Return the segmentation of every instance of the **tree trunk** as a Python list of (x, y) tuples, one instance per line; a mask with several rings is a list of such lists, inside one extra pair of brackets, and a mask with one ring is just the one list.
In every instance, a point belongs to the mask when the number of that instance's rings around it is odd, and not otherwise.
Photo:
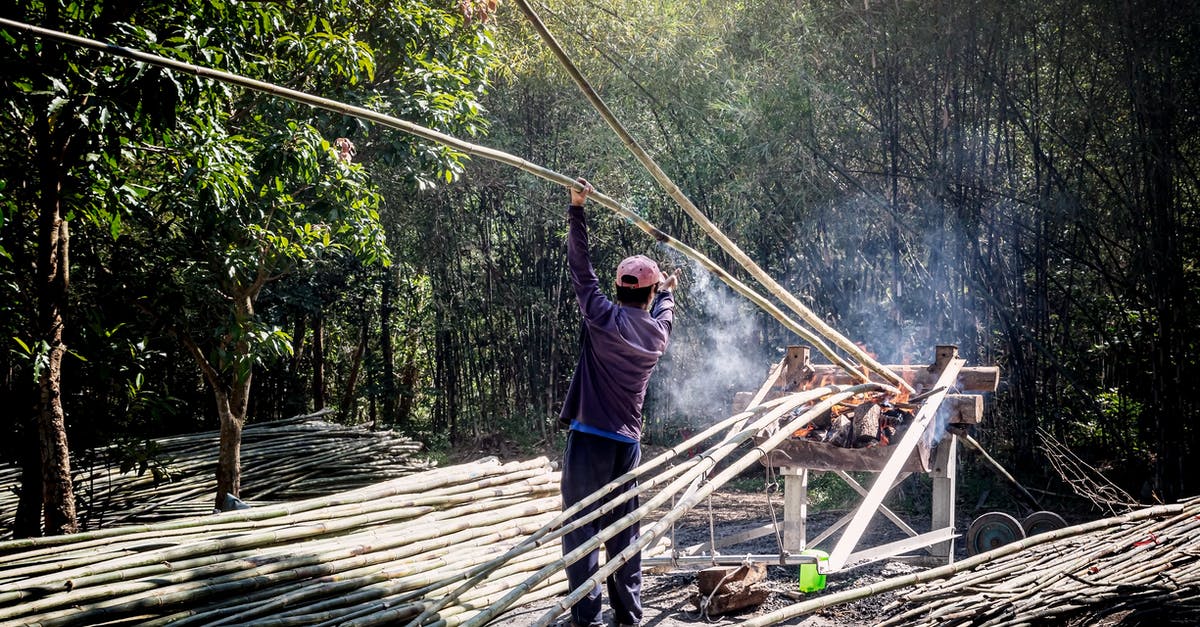
[[(245, 417), (245, 407), (243, 402), (240, 416), (236, 408), (235, 393), (227, 394), (219, 389), (214, 389), (220, 422), (217, 480), (216, 509), (225, 509), (226, 494), (236, 497), (240, 495), (241, 470), (240, 465), (240, 446)], [(249, 388), (249, 380), (245, 387)]]
[(312, 358), (313, 377), (312, 382), (313, 407), (316, 412), (322, 409), (326, 406), (325, 392), (324, 369), (323, 324), (323, 315), (319, 312), (313, 319)]
[(292, 336), (292, 358), (289, 364), (289, 374), (294, 375), (299, 372), (299, 368), (302, 360), (305, 346), (304, 341), (307, 329), (307, 316), (302, 313), (297, 315)]
[(392, 340), (392, 333), (393, 293), (395, 289), (395, 272), (388, 270), (383, 273), (383, 283), (381, 292), (380, 315), (380, 346), (382, 365), (382, 383), (380, 392), (382, 400), (382, 406), (381, 411), (384, 423), (393, 424), (397, 421), (397, 408), (398, 402), (395, 369), (395, 353)]
[(398, 386), (398, 402), (394, 419), (396, 425), (402, 429), (408, 425), (415, 403), (420, 372), (417, 362), (417, 344), (420, 340), (416, 332), (409, 333), (408, 345), (405, 352), (405, 361), (401, 368)]
[(66, 350), (63, 339), (69, 280), (69, 230), (61, 207), (62, 165), (55, 154), (65, 151), (65, 141), (61, 150), (53, 149), (49, 120), (43, 117), (38, 120), (40, 153), (40, 171), (43, 181), (39, 202), (38, 253), (38, 332), (47, 352), (47, 360), (39, 376), (40, 404), (38, 415), (38, 432), (41, 449), (44, 528), (46, 535), (57, 535), (77, 532), (77, 524), (64, 411), (61, 400), (61, 362)]
[(41, 448), (38, 433), (35, 407), (31, 402), (28, 406), (33, 410), (24, 420), (18, 436), (24, 444), (21, 448), (22, 452), (21, 481), (16, 512), (12, 532), (14, 538), (24, 538), (41, 536), (42, 530), (43, 491), (42, 480)]
[(343, 418), (349, 419), (354, 417), (355, 394), (358, 380), (368, 341), (369, 317), (364, 314), (360, 334), (360, 339), (352, 358), (351, 368), (347, 379), (346, 386), (339, 409), (342, 413)]

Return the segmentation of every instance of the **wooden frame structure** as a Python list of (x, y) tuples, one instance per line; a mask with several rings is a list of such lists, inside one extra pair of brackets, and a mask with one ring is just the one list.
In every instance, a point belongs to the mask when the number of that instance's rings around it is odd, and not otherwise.
[[(827, 573), (924, 549), (934, 562), (953, 562), (958, 437), (947, 431), (949, 424), (977, 424), (982, 420), (983, 398), (977, 393), (995, 391), (1000, 376), (998, 367), (966, 367), (953, 345), (936, 346), (934, 362), (927, 366), (888, 366), (913, 386), (922, 402), (906, 432), (892, 445), (869, 448), (846, 448), (794, 438), (769, 453), (762, 464), (777, 469), (784, 478), (784, 514), (782, 524), (782, 552), (778, 555), (719, 555), (719, 549), (778, 532), (774, 523), (717, 540), (715, 546), (705, 543), (683, 548), (672, 558), (657, 558), (643, 563), (733, 563), (750, 559), (788, 564), (813, 563), (816, 558), (800, 554), (839, 534), (826, 562), (820, 564)], [(734, 412), (774, 397), (818, 385), (850, 383), (850, 375), (835, 366), (811, 364), (809, 347), (791, 346), (782, 361), (773, 368), (758, 393), (740, 393), (734, 401)], [(810, 540), (807, 529), (808, 515), (807, 494), (810, 475), (814, 472), (833, 472), (863, 498), (856, 508)], [(920, 534), (882, 503), (886, 494), (916, 471), (930, 474), (933, 482), (930, 531)], [(881, 513), (908, 537), (881, 545), (858, 549), (868, 524)], [(849, 474), (858, 470), (877, 474), (869, 488)], [(953, 389), (970, 394), (948, 392)]]

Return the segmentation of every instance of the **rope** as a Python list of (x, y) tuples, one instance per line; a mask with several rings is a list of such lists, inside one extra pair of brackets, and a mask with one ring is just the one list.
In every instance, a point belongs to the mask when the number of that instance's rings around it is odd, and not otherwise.
[[(517, 0), (516, 3), (549, 48), (589, 101), (633, 155), (694, 222), (716, 243), (773, 295), (824, 337), (857, 359), (862, 364), (888, 381), (910, 392), (916, 392), (908, 383), (828, 325), (771, 277), (733, 242), (702, 212), (693, 203), (636, 141), (619, 121), (570, 59), (526, 0)], [(867, 382), (868, 377), (838, 354), (821, 350), (823, 354), (857, 380)]]

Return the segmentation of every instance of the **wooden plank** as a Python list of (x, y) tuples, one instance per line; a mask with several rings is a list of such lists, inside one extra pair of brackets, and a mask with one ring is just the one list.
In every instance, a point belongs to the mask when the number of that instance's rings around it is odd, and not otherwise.
[(814, 547), (819, 546), (822, 542), (847, 525), (853, 517), (854, 512), (850, 511), (815, 537), (812, 541), (810, 546)]
[[(813, 470), (851, 470), (880, 472), (891, 457), (896, 445), (854, 449), (843, 448), (831, 444), (793, 438), (784, 442), (761, 459), (760, 463), (774, 467), (803, 467)], [(919, 455), (910, 454), (903, 468), (907, 472), (926, 472)], [(923, 428), (910, 426), (909, 430), (921, 431)], [(756, 441), (765, 440), (763, 436), (756, 436)]]
[[(843, 564), (857, 566), (894, 557), (911, 551), (951, 540), (955, 536), (953, 528), (941, 528), (916, 536), (896, 541), (851, 554)], [(829, 568), (826, 572), (831, 573), (841, 570), (842, 565), (834, 568), (831, 555)]]
[(783, 366), (782, 375), (778, 385), (785, 391), (793, 391), (804, 389), (806, 384), (812, 379), (814, 371), (810, 361), (810, 348), (806, 346), (788, 346), (782, 362)]
[(855, 511), (855, 515), (829, 556), (829, 567), (831, 571), (840, 570), (846, 563), (852, 551), (862, 537), (867, 525), (876, 513), (886, 494), (923, 437), (925, 429), (935, 417), (951, 383), (956, 380), (965, 363), (963, 359), (953, 358), (948, 363), (933, 389), (942, 388), (925, 401), (912, 423), (896, 445), (892, 446), (891, 456), (861, 504)]

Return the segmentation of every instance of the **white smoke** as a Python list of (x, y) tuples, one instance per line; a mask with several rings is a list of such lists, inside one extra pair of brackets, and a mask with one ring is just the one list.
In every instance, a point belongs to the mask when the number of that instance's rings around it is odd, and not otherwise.
[(734, 393), (741, 391), (756, 391), (765, 381), (769, 361), (761, 346), (761, 332), (754, 305), (731, 289), (697, 263), (693, 263), (681, 284), (677, 306), (675, 336), (672, 340), (672, 370), (666, 392), (670, 396), (671, 412), (688, 424), (702, 425), (730, 416)]

